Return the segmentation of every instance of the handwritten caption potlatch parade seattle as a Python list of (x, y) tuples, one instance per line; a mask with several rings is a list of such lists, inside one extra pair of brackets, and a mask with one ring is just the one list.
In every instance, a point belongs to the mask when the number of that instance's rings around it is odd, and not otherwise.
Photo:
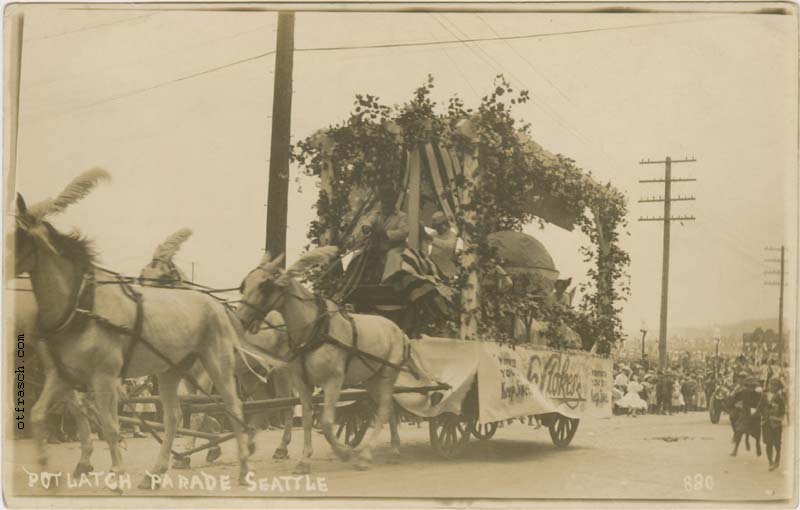
[[(98, 471), (86, 473), (75, 476), (70, 473), (39, 471), (30, 471), (26, 469), (28, 487), (77, 489), (94, 489), (125, 490), (132, 488), (131, 474)], [(278, 476), (258, 478), (251, 472), (246, 475), (244, 489), (249, 492), (298, 493), (327, 493), (328, 489), (326, 478), (307, 475)], [(156, 474), (146, 471), (146, 475), (154, 481), (152, 488), (224, 492), (232, 491), (233, 483), (230, 475), (213, 475), (202, 471), (188, 475), (172, 475), (168, 473)]]

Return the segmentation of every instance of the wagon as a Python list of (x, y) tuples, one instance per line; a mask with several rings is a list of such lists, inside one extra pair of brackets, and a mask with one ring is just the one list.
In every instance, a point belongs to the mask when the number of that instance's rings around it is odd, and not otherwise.
[[(411, 343), (414, 356), (430, 376), (417, 380), (410, 373), (402, 372), (394, 391), (396, 415), (428, 421), (430, 446), (444, 459), (457, 458), (464, 452), (470, 440), (487, 441), (493, 437), (502, 423), (520, 419), (546, 427), (552, 442), (558, 448), (567, 448), (576, 434), (581, 418), (611, 416), (611, 360), (586, 353), (519, 346), (514, 347), (493, 342), (424, 337)], [(339, 439), (352, 447), (358, 446), (372, 423), (375, 407), (366, 391), (360, 388), (348, 388), (343, 391), (337, 408), (335, 433)], [(181, 396), (183, 414), (220, 412), (223, 406), (218, 399), (196, 396)], [(250, 414), (272, 409), (293, 408), (301, 403), (295, 396), (243, 402), (244, 412)], [(180, 456), (188, 456), (234, 438), (232, 433), (212, 434), (180, 428), (179, 433), (205, 439), (209, 442), (184, 452), (175, 452)], [(157, 397), (132, 398), (128, 402), (159, 402)], [(145, 422), (145, 426), (154, 430), (162, 429), (161, 423)], [(122, 417), (124, 423), (142, 423), (136, 419)], [(322, 403), (323, 395), (314, 395), (314, 404)]]
[[(582, 417), (602, 417), (611, 415), (611, 360), (590, 354), (520, 346), (511, 347), (492, 342), (470, 341), (430, 337), (413, 341), (412, 347), (419, 360), (443, 385), (430, 380), (417, 381), (409, 374), (401, 373), (395, 393), (395, 409), (398, 415), (427, 420), (431, 446), (437, 454), (446, 459), (455, 458), (462, 454), (470, 440), (487, 441), (495, 435), (501, 423), (519, 419), (546, 427), (554, 445), (559, 448), (566, 448), (574, 438)], [(367, 398), (337, 408), (337, 436), (352, 447), (359, 444), (371, 422), (374, 408)]]

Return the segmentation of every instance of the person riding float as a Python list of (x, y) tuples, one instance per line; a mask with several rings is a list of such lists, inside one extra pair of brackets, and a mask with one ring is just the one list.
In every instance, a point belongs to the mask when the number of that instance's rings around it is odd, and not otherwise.
[(437, 211), (432, 216), (430, 221), (433, 232), (427, 232), (427, 229), (423, 230), (424, 234), (424, 239), (426, 246), (423, 247), (423, 253), (427, 254), (436, 265), (445, 278), (449, 280), (455, 277), (458, 271), (455, 262), (457, 247), (459, 239), (455, 231), (450, 228), (450, 224), (443, 212)]
[[(450, 313), (450, 289), (443, 283), (444, 277), (438, 267), (426, 256), (408, 246), (409, 225), (406, 214), (397, 209), (398, 191), (390, 184), (384, 183), (378, 186), (377, 197), (380, 206), (366, 216), (357, 226), (348, 247), (356, 253), (344, 271), (332, 299), (340, 303), (353, 301), (353, 297), (359, 287), (368, 286), (385, 287), (393, 292), (398, 303), (377, 308), (379, 313), (394, 321), (411, 337), (418, 336), (420, 327), (428, 321), (420, 316), (429, 312), (435, 317), (447, 317)], [(375, 299), (371, 299), (369, 304), (376, 305)]]

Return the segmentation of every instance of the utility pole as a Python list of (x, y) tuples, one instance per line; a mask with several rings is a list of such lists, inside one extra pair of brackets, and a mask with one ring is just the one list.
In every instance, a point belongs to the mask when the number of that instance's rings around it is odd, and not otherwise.
[(777, 285), (780, 287), (779, 294), (779, 311), (778, 328), (779, 352), (780, 360), (783, 361), (784, 350), (783, 327), (784, 289), (785, 285), (785, 248), (782, 244), (780, 247), (767, 247), (766, 250), (774, 252), (779, 250), (780, 254), (780, 259), (766, 259), (766, 262), (779, 262), (780, 266), (780, 271), (765, 271), (765, 274), (779, 274), (780, 276), (779, 281), (773, 281), (765, 282), (765, 285)]
[(672, 178), (671, 168), (672, 164), (694, 162), (695, 158), (689, 158), (674, 160), (668, 156), (662, 161), (643, 160), (639, 164), (665, 164), (665, 175), (663, 179), (640, 180), (639, 183), (664, 183), (664, 197), (650, 197), (638, 200), (642, 203), (664, 202), (664, 212), (663, 217), (641, 217), (638, 221), (663, 221), (662, 285), (661, 290), (660, 324), (658, 349), (659, 355), (659, 368), (663, 370), (667, 367), (667, 328), (668, 306), (669, 270), (670, 238), (671, 221), (690, 221), (695, 220), (695, 216), (671, 216), (671, 203), (677, 201), (692, 201), (696, 198), (682, 196), (672, 197), (671, 186), (673, 182), (682, 182), (697, 181), (693, 178)]
[(266, 233), (265, 249), (274, 257), (286, 253), (286, 235), (288, 211), (289, 168), (291, 137), (292, 78), (294, 43), (294, 12), (278, 12), (277, 44), (275, 58), (272, 127), (270, 151)]
[(641, 357), (643, 361), (645, 357), (645, 339), (647, 334), (647, 330), (645, 329), (641, 329), (640, 332), (642, 333), (641, 346)]

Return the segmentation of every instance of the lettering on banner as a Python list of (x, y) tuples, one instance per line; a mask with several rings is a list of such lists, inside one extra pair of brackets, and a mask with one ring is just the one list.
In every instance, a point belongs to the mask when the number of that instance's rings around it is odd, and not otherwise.
[(563, 403), (571, 409), (576, 409), (581, 403), (586, 401), (579, 367), (572, 369), (569, 357), (561, 353), (552, 353), (543, 361), (539, 354), (534, 354), (530, 357), (527, 378), (529, 382), (537, 385), (546, 397)]
[(500, 385), (500, 399), (512, 401), (523, 399), (531, 395), (530, 386), (523, 381), (518, 380), (516, 373), (517, 359), (512, 357), (507, 357), (501, 354), (496, 355), (498, 363), (501, 380)]
[(602, 407), (609, 402), (609, 389), (607, 383), (610, 380), (609, 375), (606, 370), (598, 369), (593, 369), (591, 373), (592, 376), (591, 401), (596, 407)]

